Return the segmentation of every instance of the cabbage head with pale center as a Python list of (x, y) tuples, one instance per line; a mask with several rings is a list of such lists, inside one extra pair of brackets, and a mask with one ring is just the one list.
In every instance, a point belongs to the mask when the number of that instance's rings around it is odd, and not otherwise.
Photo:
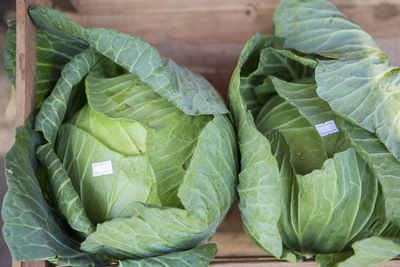
[[(23, 127), (17, 129), (16, 142), (5, 158), (5, 165), (8, 189), (3, 202), (2, 217), (4, 221), (3, 234), (13, 258), (18, 261), (47, 260), (56, 264), (78, 266), (101, 266), (116, 262), (121, 266), (207, 266), (216, 253), (216, 244), (206, 244), (226, 214), (234, 199), (237, 167), (236, 137), (223, 100), (213, 87), (203, 78), (161, 56), (157, 50), (141, 39), (108, 29), (86, 29), (76, 24), (57, 11), (45, 8), (31, 7), (30, 15), (37, 28), (36, 115), (28, 119)], [(15, 22), (10, 21), (5, 52), (5, 68), (11, 80), (15, 83)]]
[(229, 92), (229, 105), (236, 123), (241, 159), (238, 189), (240, 211), (246, 232), (255, 243), (267, 252), (281, 259), (296, 263), (313, 257), (320, 266), (333, 267), (342, 266), (370, 266), (389, 260), (400, 254), (400, 69), (391, 65), (387, 55), (380, 50), (370, 36), (326, 0), (282, 0), (275, 11), (274, 20), (274, 35), (254, 34), (244, 47), (231, 80)]

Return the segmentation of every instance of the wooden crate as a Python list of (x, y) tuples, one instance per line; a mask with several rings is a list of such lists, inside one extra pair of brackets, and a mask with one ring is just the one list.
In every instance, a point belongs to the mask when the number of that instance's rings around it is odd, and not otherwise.
[[(23, 121), (32, 111), (34, 106), (35, 78), (35, 28), (27, 14), (27, 7), (34, 4), (59, 9), (72, 19), (85, 27), (102, 27), (111, 28), (141, 37), (157, 48), (163, 56), (169, 57), (181, 65), (185, 66), (207, 78), (224, 97), (227, 93), (229, 80), (245, 41), (249, 39), (254, 32), (272, 33), (273, 12), (280, 0), (112, 0), (17, 0), (17, 77), (16, 81), (17, 103), (17, 124), (22, 125)], [(395, 65), (400, 65), (400, 45), (400, 0), (331, 0), (342, 12), (368, 32), (383, 50), (387, 52)], [(216, 242), (219, 248), (216, 259), (212, 262), (212, 266), (281, 266), (316, 266), (316, 262), (308, 261), (296, 265), (276, 260), (257, 247), (243, 232), (238, 209), (235, 204), (210, 242)], [(36, 267), (53, 266), (43, 261), (15, 263), (12, 266)], [(380, 266), (400, 266), (400, 257)]]

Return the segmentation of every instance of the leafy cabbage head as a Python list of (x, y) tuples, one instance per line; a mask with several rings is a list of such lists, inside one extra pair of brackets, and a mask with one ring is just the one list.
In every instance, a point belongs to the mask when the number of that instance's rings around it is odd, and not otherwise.
[[(226, 214), (234, 199), (237, 167), (236, 137), (223, 100), (212, 86), (203, 78), (161, 56), (157, 50), (141, 39), (108, 29), (86, 29), (76, 24), (54, 9), (32, 7), (29, 13), (37, 27), (37, 111), (34, 119), (28, 119), (24, 127), (18, 129), (15, 144), (6, 157), (6, 172), (9, 189), (3, 203), (2, 215), (4, 222), (3, 233), (12, 255), (17, 261), (45, 259), (57, 264), (85, 266), (102, 265), (117, 261), (123, 266), (161, 265), (166, 266), (206, 266), (216, 253), (216, 244), (204, 244), (212, 235)], [(15, 23), (10, 22), (5, 57), (5, 66), (11, 80), (15, 81)]]
[(247, 234), (262, 248), (276, 257), (294, 262), (314, 257), (321, 266), (366, 266), (386, 261), (400, 254), (400, 208), (398, 204), (400, 183), (400, 166), (398, 154), (400, 136), (398, 122), (399, 95), (398, 91), (399, 69), (390, 65), (388, 58), (375, 44), (370, 36), (349, 20), (326, 0), (283, 0), (277, 7), (274, 18), (274, 35), (255, 34), (244, 46), (231, 80), (229, 92), (229, 104), (237, 126), (241, 161), (238, 190), (241, 214)]

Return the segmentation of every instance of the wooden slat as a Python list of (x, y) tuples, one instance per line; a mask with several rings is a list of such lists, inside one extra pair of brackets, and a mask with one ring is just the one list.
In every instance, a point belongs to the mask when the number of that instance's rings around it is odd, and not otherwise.
[(17, 42), (16, 49), (16, 103), (17, 107), (16, 122), (16, 126), (22, 125), (26, 118), (34, 111), (35, 105), (35, 97), (36, 61), (36, 51), (35, 49), (36, 45), (35, 28), (27, 12), (29, 6), (33, 5), (50, 6), (50, 1), (46, 0), (16, 0), (16, 15), (17, 19), (16, 32), (16, 38)]
[[(283, 261), (276, 260), (275, 258), (268, 256), (262, 257), (236, 257), (216, 258), (209, 266), (216, 267), (236, 267), (243, 266), (248, 267), (253, 266), (262, 267), (260, 266), (269, 267), (316, 267), (319, 265), (313, 261), (307, 261), (295, 264)], [(389, 267), (387, 266), (380, 266), (383, 267)]]
[[(244, 44), (254, 32), (268, 33), (272, 32), (273, 13), (279, 0), (204, 0), (192, 1), (170, 0), (158, 1), (150, 0), (73, 0), (72, 3), (78, 12), (67, 12), (70, 18), (86, 27), (100, 27), (111, 28), (141, 37), (157, 48), (161, 54), (172, 59), (178, 63), (206, 77), (217, 89), (222, 95), (226, 96), (231, 74), (236, 64), (237, 59)], [(388, 53), (393, 63), (400, 65), (400, 46), (397, 45), (400, 38), (400, 0), (334, 0), (333, 3), (338, 5), (339, 9), (373, 36), (382, 49)]]
[[(254, 266), (261, 267), (261, 266), (268, 267), (316, 267), (318, 266), (316, 262), (309, 260), (299, 263), (291, 263), (283, 261), (278, 260), (270, 256), (256, 256), (254, 257), (218, 257), (212, 262), (210, 266), (215, 267), (240, 267), (238, 266), (250, 267)], [(400, 266), (400, 257), (392, 260), (378, 265), (373, 265), (380, 267), (396, 267)]]
[[(163, 1), (153, 0), (70, 0), (71, 3), (78, 12), (82, 14), (140, 14), (190, 12), (231, 11), (236, 10), (249, 11), (257, 9), (275, 8), (280, 0), (201, 0), (192, 1), (172, 0)], [(353, 6), (362, 7), (369, 6), (392, 5), (399, 4), (399, 0), (331, 0), (332, 3), (339, 7), (348, 6)], [(55, 2), (60, 2), (64, 0), (59, 0)]]
[(12, 267), (50, 267), (55, 266), (49, 262), (45, 261), (37, 261), (21, 262), (17, 262), (13, 261), (13, 263)]
[(38, 2), (34, 0), (16, 0), (16, 15), (17, 19), (16, 34), (17, 45), (16, 48), (16, 94), (17, 116), (16, 120), (17, 126), (22, 125), (26, 118), (33, 112), (35, 103), (35, 77), (36, 79), (35, 71), (36, 71), (34, 62), (36, 61), (36, 53), (35, 49), (36, 43), (35, 32), (35, 28), (27, 13), (28, 7)]
[[(51, 2), (47, 0), (16, 0), (16, 16), (17, 20), (16, 31), (16, 39), (17, 43), (16, 48), (16, 110), (16, 126), (24, 125), (23, 124), (25, 120), (35, 109), (35, 90), (36, 68), (36, 30), (28, 14), (28, 9), (30, 5), (51, 6)], [(15, 262), (13, 259), (12, 266), (15, 267), (48, 267), (52, 266), (50, 263), (43, 261)]]
[[(125, 12), (121, 14), (95, 14), (67, 13), (70, 18), (86, 27), (103, 27), (116, 29), (130, 34), (139, 36), (153, 44), (199, 44), (222, 43), (242, 43), (248, 39), (253, 32), (272, 33), (273, 15), (276, 5), (263, 8), (252, 7), (252, 9), (213, 10), (201, 12), (173, 12), (147, 13), (136, 13), (134, 6), (131, 7), (132, 13)], [(400, 36), (400, 30), (398, 26), (400, 23), (400, 18), (398, 10), (400, 10), (400, 0), (398, 0), (396, 5), (392, 5), (386, 4), (374, 6), (359, 6), (350, 4), (356, 0), (349, 0), (349, 5), (343, 6), (340, 10), (358, 24), (375, 38), (379, 37)]]

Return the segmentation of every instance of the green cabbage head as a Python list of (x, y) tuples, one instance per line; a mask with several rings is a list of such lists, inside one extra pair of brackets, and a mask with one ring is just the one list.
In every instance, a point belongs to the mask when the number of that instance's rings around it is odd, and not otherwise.
[[(6, 157), (6, 173), (9, 189), (3, 201), (2, 216), (4, 221), (3, 234), (14, 259), (18, 261), (44, 259), (57, 264), (77, 266), (99, 266), (115, 262), (123, 266), (206, 266), (216, 254), (216, 244), (203, 244), (212, 236), (233, 202), (236, 185), (237, 162), (236, 137), (225, 106), (220, 96), (205, 79), (163, 57), (151, 46), (143, 40), (110, 29), (86, 29), (76, 24), (55, 10), (34, 7), (29, 12), (38, 29), (37, 38), (36, 115), (17, 130), (16, 142)], [(5, 66), (11, 80), (15, 82), (15, 23), (10, 21), (5, 56)]]
[(245, 229), (250, 237), (264, 250), (281, 259), (296, 262), (312, 257), (322, 266), (369, 266), (389, 260), (400, 254), (400, 164), (399, 160), (400, 142), (400, 70), (390, 64), (388, 57), (376, 45), (370, 36), (348, 19), (331, 4), (323, 0), (282, 0), (276, 10), (274, 18), (274, 36), (256, 34), (245, 44), (231, 80), (229, 92), (229, 104), (236, 122), (241, 158), (241, 169), (238, 188), (239, 206)]

